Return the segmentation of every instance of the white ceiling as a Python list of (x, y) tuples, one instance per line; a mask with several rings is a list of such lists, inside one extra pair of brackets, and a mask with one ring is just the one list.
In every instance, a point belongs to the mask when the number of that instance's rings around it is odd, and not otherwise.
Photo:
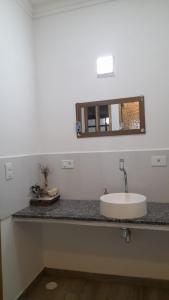
[[(45, 4), (47, 5), (53, 3), (59, 4), (63, 4), (68, 3), (66, 4), (72, 3), (70, 4), (75, 3), (80, 3), (84, 2), (84, 0), (83, 1), (81, 0), (29, 0), (32, 5), (38, 5)], [(85, 1), (87, 2), (88, 2), (90, 1)]]
[(108, 2), (116, 1), (118, 0), (15, 0), (21, 3), (28, 9), (29, 7), (29, 10), (34, 18), (39, 17), (46, 16), (51, 14), (55, 14), (68, 11), (72, 11), (72, 10), (86, 7), (100, 4)]
[[(29, 2), (33, 5), (44, 5), (42, 4), (49, 5), (54, 3), (56, 4), (63, 5), (67, 4), (68, 5), (77, 4), (81, 4), (85, 2), (89, 4), (90, 4), (90, 1), (92, 4), (92, 0), (29, 0)], [(98, 0), (98, 2), (103, 2), (100, 0)]]
[[(48, 0), (29, 0), (31, 4), (34, 4), (32, 5), (36, 4), (39, 5), (37, 4), (42, 4), (47, 3), (50, 1)], [(57, 1), (58, 0), (56, 0), (56, 1)]]

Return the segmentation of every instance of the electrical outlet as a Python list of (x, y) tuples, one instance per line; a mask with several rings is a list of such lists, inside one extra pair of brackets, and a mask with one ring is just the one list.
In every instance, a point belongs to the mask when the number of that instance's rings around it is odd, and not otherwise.
[(62, 160), (62, 169), (74, 169), (74, 160)]
[(5, 162), (5, 176), (6, 180), (10, 180), (14, 178), (14, 174), (13, 165), (11, 162), (7, 162), (6, 164)]
[(151, 159), (151, 165), (154, 167), (165, 167), (167, 165), (166, 160), (166, 156), (152, 156)]

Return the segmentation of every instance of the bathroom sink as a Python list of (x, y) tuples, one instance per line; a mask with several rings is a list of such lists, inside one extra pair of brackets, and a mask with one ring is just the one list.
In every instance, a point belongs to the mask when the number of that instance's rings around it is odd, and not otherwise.
[(146, 215), (147, 211), (147, 201), (145, 196), (140, 194), (128, 193), (109, 193), (111, 194), (107, 194), (100, 197), (100, 211), (101, 215), (102, 215), (109, 218), (124, 219), (132, 219), (142, 217)]

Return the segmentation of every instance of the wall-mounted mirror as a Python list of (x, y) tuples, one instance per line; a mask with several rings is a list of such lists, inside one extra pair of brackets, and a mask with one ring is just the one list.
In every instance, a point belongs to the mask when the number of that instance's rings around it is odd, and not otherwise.
[(92, 102), (78, 103), (76, 105), (76, 119), (77, 137), (81, 138), (86, 137), (106, 136), (115, 135), (141, 134), (145, 133), (145, 122), (144, 103), (144, 99), (143, 95), (138, 97), (135, 97), (119, 99), (99, 101)]

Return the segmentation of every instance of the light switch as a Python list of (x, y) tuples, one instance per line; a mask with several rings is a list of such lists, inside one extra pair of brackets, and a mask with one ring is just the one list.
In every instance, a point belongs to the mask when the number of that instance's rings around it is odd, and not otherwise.
[(151, 159), (151, 165), (154, 167), (165, 167), (167, 165), (166, 160), (166, 156), (152, 156)]
[(6, 180), (10, 180), (14, 178), (14, 174), (13, 165), (11, 162), (7, 162), (6, 164), (5, 162), (5, 176)]
[(62, 169), (74, 169), (74, 160), (62, 160)]

